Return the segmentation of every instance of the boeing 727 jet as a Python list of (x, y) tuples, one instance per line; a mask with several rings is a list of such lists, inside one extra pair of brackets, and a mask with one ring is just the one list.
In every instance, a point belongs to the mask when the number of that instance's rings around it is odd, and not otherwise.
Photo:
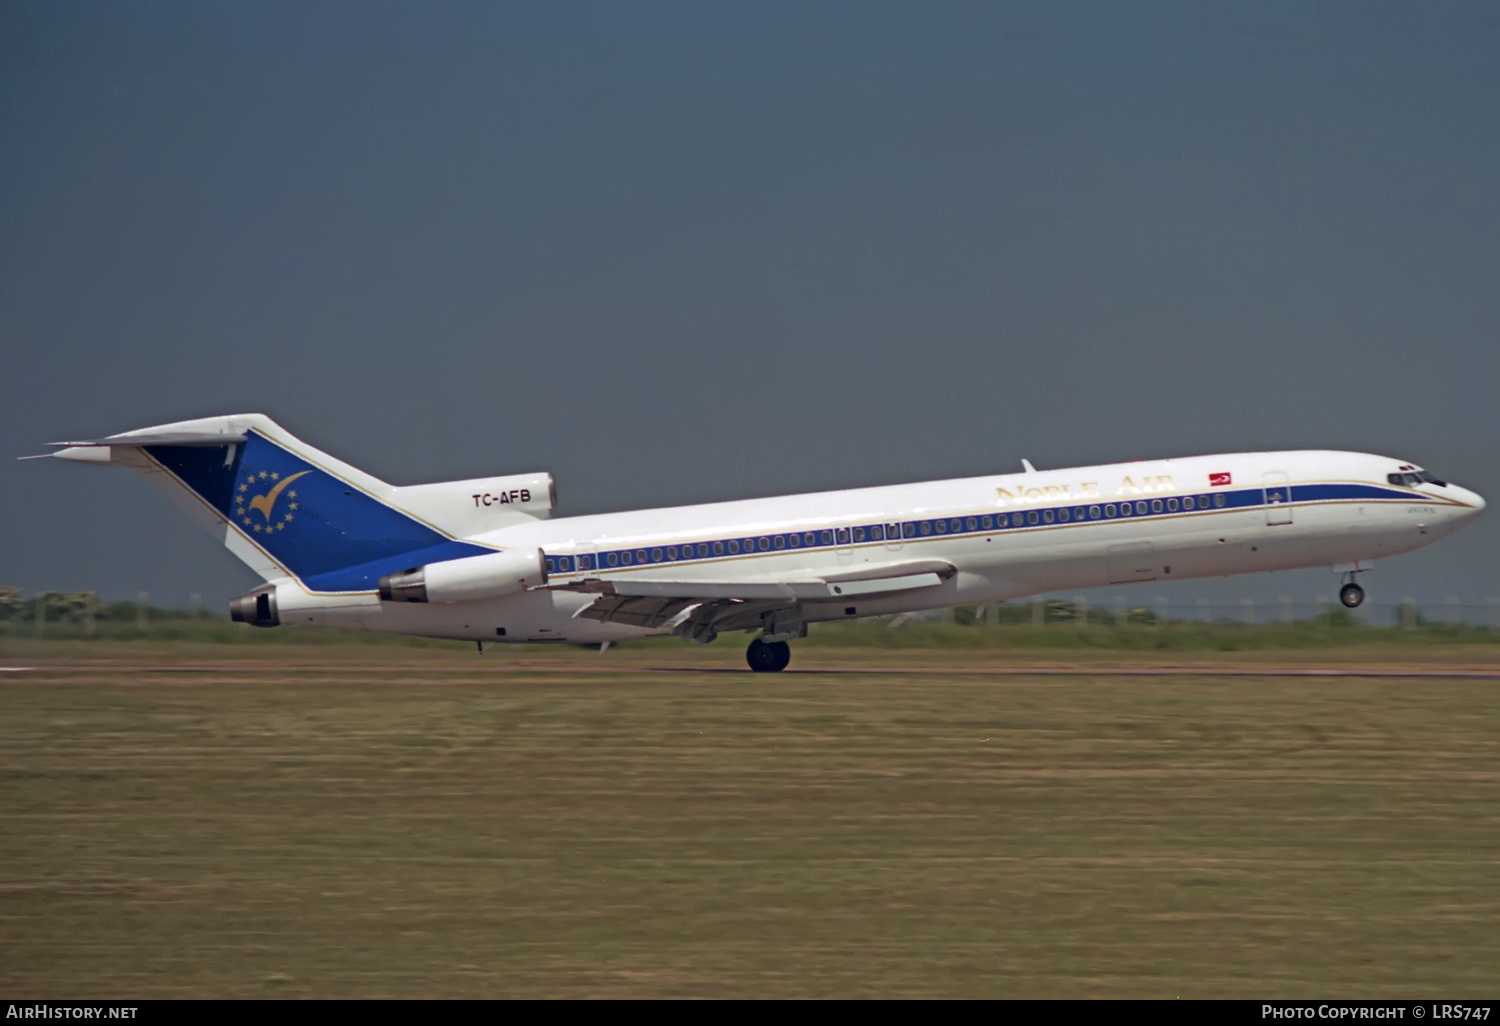
[(1354, 608), (1365, 598), (1357, 578), (1374, 560), (1420, 549), (1468, 524), (1486, 505), (1480, 496), (1396, 458), (1342, 451), (1254, 452), (1039, 471), (1026, 462), (1022, 473), (554, 519), (555, 489), (550, 474), (538, 473), (393, 487), (306, 444), (261, 414), (189, 420), (85, 441), (57, 443), (54, 459), (133, 468), (172, 497), (266, 582), (230, 604), (232, 619), (257, 626), (308, 625), (489, 643), (606, 642), (669, 634), (701, 644), (728, 630), (753, 632), (746, 658), (754, 671), (779, 671), (791, 660), (788, 642), (806, 635), (808, 624), (1000, 601), (1052, 591), (1324, 566), (1344, 574), (1341, 602)]

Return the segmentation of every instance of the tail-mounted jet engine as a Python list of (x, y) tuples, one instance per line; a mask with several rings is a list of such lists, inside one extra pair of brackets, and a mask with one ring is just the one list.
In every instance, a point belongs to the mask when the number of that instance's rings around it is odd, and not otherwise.
[(276, 599), (276, 585), (264, 585), (232, 600), (230, 604), (231, 618), (233, 622), (245, 623), (258, 627), (274, 627), (280, 624), (278, 605)]
[(530, 551), (507, 551), (430, 564), (380, 578), (378, 587), (381, 600), (390, 602), (445, 603), (490, 599), (517, 593), (546, 583), (545, 558), (541, 549)]

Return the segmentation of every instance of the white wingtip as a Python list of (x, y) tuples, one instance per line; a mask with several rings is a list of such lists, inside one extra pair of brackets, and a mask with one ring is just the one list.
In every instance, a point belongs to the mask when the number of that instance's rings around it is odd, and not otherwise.
[(1022, 458), (1021, 462), (1026, 473), (1036, 473), (1035, 469), (1028, 459)]

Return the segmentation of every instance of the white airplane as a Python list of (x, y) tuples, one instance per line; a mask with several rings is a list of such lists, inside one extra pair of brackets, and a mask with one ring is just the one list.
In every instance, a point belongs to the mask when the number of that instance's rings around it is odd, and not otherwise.
[(296, 624), (475, 641), (600, 643), (666, 634), (703, 644), (727, 629), (757, 632), (746, 653), (753, 671), (781, 671), (790, 660), (788, 641), (805, 636), (808, 624), (1005, 600), (1056, 590), (1324, 566), (1343, 574), (1342, 603), (1354, 608), (1365, 596), (1355, 578), (1377, 558), (1413, 551), (1452, 533), (1485, 508), (1480, 496), (1397, 459), (1353, 452), (1297, 451), (1230, 454), (1041, 471), (1023, 459), (1024, 473), (553, 519), (556, 493), (551, 475), (540, 473), (393, 487), (308, 445), (261, 414), (184, 421), (87, 441), (56, 443), (58, 460), (129, 466), (163, 489), (267, 582), (231, 603), (232, 619), (262, 627)]

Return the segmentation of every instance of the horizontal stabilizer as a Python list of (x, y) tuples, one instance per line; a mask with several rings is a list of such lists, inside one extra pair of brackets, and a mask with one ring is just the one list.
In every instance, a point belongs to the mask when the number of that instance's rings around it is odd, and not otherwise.
[(76, 447), (99, 446), (119, 446), (132, 447), (155, 446), (224, 446), (243, 443), (248, 436), (243, 432), (191, 431), (155, 431), (147, 429), (142, 431), (127, 432), (91, 440), (79, 440), (49, 443), (55, 446)]

